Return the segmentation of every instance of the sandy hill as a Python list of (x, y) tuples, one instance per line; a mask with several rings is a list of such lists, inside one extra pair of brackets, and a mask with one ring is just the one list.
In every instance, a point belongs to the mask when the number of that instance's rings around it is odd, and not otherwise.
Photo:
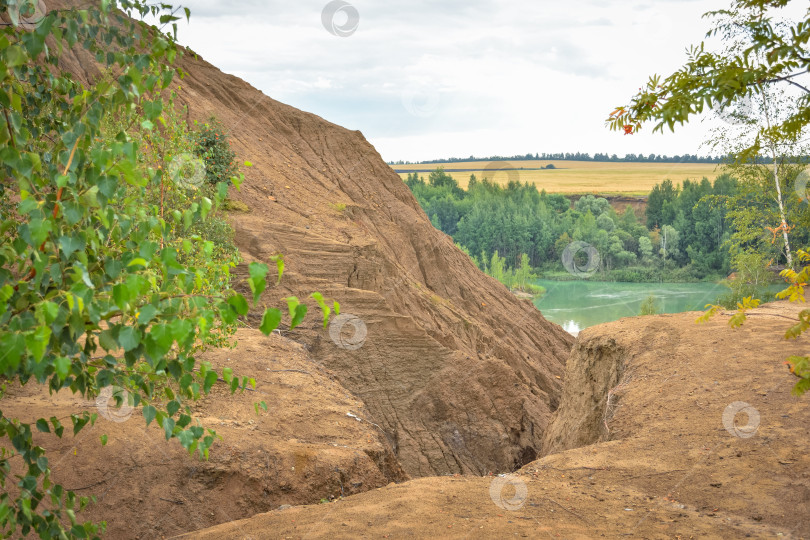
[[(187, 50), (177, 64), (187, 75), (176, 87), (179, 104), (188, 106), (188, 122), (204, 121), (213, 113), (227, 128), (239, 159), (253, 162), (241, 191), (232, 190), (230, 197), (248, 206), (248, 211), (229, 213), (245, 263), (236, 270), (237, 280), (246, 274), (247, 264), (283, 252), (287, 267), (282, 284), (265, 292), (260, 304), (280, 307), (291, 293), (305, 299), (314, 290), (342, 303), (342, 318), (325, 331), (314, 314), (302, 327), (266, 339), (250, 327), (240, 331), (237, 350), (208, 352), (214, 362), (229, 362), (236, 372), (255, 375), (272, 412), (255, 417), (253, 394), (232, 398), (220, 391), (200, 405), (197, 415), (223, 435), (206, 464), (187, 458), (178, 446), (162, 443), (160, 433), (144, 428), (138, 411), (121, 423), (104, 418), (81, 440), (58, 441), (38, 435), (40, 442), (59, 457), (52, 460), (55, 478), (83, 494), (99, 494), (99, 501), (82, 519), (107, 519), (111, 535), (150, 538), (187, 531), (245, 517), (285, 504), (305, 504), (359, 492), (411, 477), (456, 473), (475, 474), (509, 472), (534, 460), (540, 451), (545, 430), (560, 399), (565, 360), (574, 340), (558, 326), (546, 321), (530, 302), (518, 299), (503, 286), (480, 272), (446, 235), (434, 229), (405, 185), (361, 135), (273, 100), (240, 79), (227, 75)], [(11, 390), (2, 411), (25, 419), (70, 413), (96, 407), (68, 395), (48, 396), (46, 390), (31, 386)], [(60, 65), (89, 85), (100, 75), (96, 65), (82, 50), (62, 58)], [(73, 3), (53, 0), (48, 9), (68, 9)], [(110, 443), (101, 449), (98, 436), (108, 434)]]
[(177, 94), (188, 105), (190, 121), (214, 114), (230, 129), (232, 146), (240, 157), (253, 162), (241, 191), (231, 195), (249, 206), (250, 212), (232, 214), (237, 243), (246, 261), (236, 274), (244, 274), (248, 262), (283, 252), (288, 267), (281, 287), (267, 291), (261, 302), (278, 307), (290, 293), (303, 297), (316, 290), (339, 301), (344, 313), (360, 320), (343, 328), (344, 341), (334, 340), (313, 316), (303, 330), (284, 335), (307, 344), (314, 358), (334, 373), (340, 383), (366, 403), (370, 420), (381, 427), (405, 471), (414, 476), (462, 472), (508, 471), (535, 458), (543, 432), (558, 401), (564, 361), (574, 340), (557, 325), (547, 322), (530, 302), (518, 300), (502, 285), (480, 272), (446, 235), (434, 229), (406, 186), (358, 131), (351, 131), (270, 99), (244, 81), (228, 75), (189, 53), (178, 63), (187, 74)]
[[(741, 331), (731, 332), (720, 319), (698, 328), (694, 314), (629, 319), (585, 331), (577, 342), (533, 308), (477, 269), (446, 235), (434, 229), (404, 184), (361, 135), (273, 100), (240, 79), (226, 75), (189, 51), (178, 64), (188, 74), (176, 91), (192, 122), (216, 115), (227, 127), (239, 159), (253, 161), (242, 190), (230, 194), (250, 210), (230, 214), (245, 265), (284, 253), (288, 268), (281, 286), (266, 291), (261, 303), (278, 307), (290, 293), (303, 298), (315, 290), (339, 301), (344, 315), (325, 331), (313, 315), (302, 328), (265, 338), (249, 327), (240, 331), (237, 349), (206, 352), (206, 360), (257, 376), (257, 392), (230, 397), (221, 388), (198, 405), (196, 416), (222, 434), (207, 463), (194, 460), (141, 421), (137, 410), (128, 418), (103, 418), (78, 439), (37, 438), (53, 455), (54, 478), (82, 494), (96, 494), (100, 500), (81, 519), (108, 520), (110, 537), (154, 538), (182, 533), (211, 538), (386, 537), (618, 536), (671, 537), (681, 534), (718, 537), (810, 535), (805, 510), (810, 504), (807, 401), (788, 396), (792, 380), (780, 361), (792, 350), (806, 350), (807, 338), (787, 344), (780, 338), (791, 306), (767, 306)], [(22, 418), (69, 414), (98, 405), (30, 386), (11, 390), (2, 412)], [(738, 401), (751, 403), (760, 416), (759, 430), (750, 438), (735, 436), (722, 426), (725, 408)], [(87, 82), (98, 76), (94, 63), (80, 53), (61, 64)], [(252, 406), (260, 395), (271, 409), (257, 416)], [(517, 477), (487, 476), (518, 470)], [(102, 433), (110, 437), (104, 448), (97, 439)], [(67, 4), (54, 0), (47, 7), (62, 8)]]
[(546, 437), (546, 451), (554, 452), (525, 466), (512, 476), (423, 478), (374, 490), (329, 504), (278, 510), (195, 533), (192, 537), (210, 540), (245, 538), (597, 538), (810, 538), (810, 456), (807, 451), (810, 434), (810, 401), (789, 395), (795, 381), (783, 364), (785, 356), (806, 351), (810, 338), (784, 342), (785, 316), (796, 316), (798, 306), (775, 302), (755, 311), (743, 329), (731, 331), (726, 314), (700, 327), (694, 322), (699, 313), (629, 318), (582, 331), (568, 361), (563, 399)]
[[(99, 501), (80, 514), (80, 520), (107, 521), (107, 537), (153, 539), (190, 531), (272, 510), (282, 505), (313, 503), (368, 490), (407, 479), (387, 442), (374, 425), (355, 419), (367, 415), (366, 407), (312, 360), (303, 346), (275, 335), (268, 337), (252, 330), (239, 330), (237, 349), (212, 351), (201, 357), (219, 369), (227, 366), (256, 376), (257, 389), (232, 395), (221, 385), (195, 405), (195, 415), (205, 427), (214, 429), (220, 437), (206, 462), (190, 456), (179, 444), (166, 442), (162, 430), (154, 423), (146, 429), (140, 410), (127, 407), (117, 411), (110, 395), (91, 403), (64, 391), (51, 396), (45, 388), (30, 385), (12, 389), (2, 403), (3, 414), (29, 421), (52, 416), (64, 419), (84, 411), (100, 414), (97, 422), (74, 437), (37, 434), (37, 442), (47, 450), (55, 480), (82, 496), (95, 495)], [(269, 410), (256, 415), (254, 403), (265, 400)], [(106, 446), (100, 445), (101, 434), (109, 438)]]
[[(339, 301), (345, 314), (358, 318), (330, 330), (342, 339), (333, 339), (313, 315), (301, 329), (284, 335), (307, 345), (312, 357), (335, 375), (341, 384), (367, 404), (368, 420), (380, 426), (407, 474), (416, 476), (447, 473), (509, 471), (536, 458), (544, 430), (558, 402), (564, 362), (574, 340), (558, 326), (545, 320), (530, 302), (519, 300), (498, 282), (480, 272), (450, 238), (434, 228), (410, 192), (359, 131), (351, 131), (271, 99), (241, 79), (227, 75), (188, 50), (176, 64), (187, 74), (176, 89), (179, 103), (187, 106), (189, 123), (215, 115), (229, 130), (231, 144), (241, 161), (251, 160), (241, 191), (232, 190), (231, 197), (246, 204), (250, 211), (230, 214), (244, 263), (236, 272), (238, 278), (247, 274), (247, 264), (282, 253), (288, 266), (281, 285), (264, 293), (262, 305), (285, 306), (282, 298), (293, 294), (305, 299), (314, 290)], [(80, 53), (62, 64), (86, 81), (94, 80), (96, 70), (93, 61)]]

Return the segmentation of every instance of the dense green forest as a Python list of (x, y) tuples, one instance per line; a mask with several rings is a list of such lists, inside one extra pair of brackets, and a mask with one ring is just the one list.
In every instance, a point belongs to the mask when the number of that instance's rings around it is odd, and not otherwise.
[[(686, 180), (680, 186), (667, 179), (649, 193), (646, 216), (637, 216), (631, 206), (617, 212), (606, 199), (587, 195), (574, 202), (566, 196), (538, 191), (534, 185), (512, 182), (502, 186), (472, 176), (467, 190), (461, 189), (453, 178), (438, 168), (425, 179), (413, 172), (405, 181), (435, 226), (450, 236), (467, 251), (482, 270), (489, 271), (494, 256), (505, 259), (506, 272), (521, 267), (521, 258), (525, 254), (532, 269), (544, 278), (567, 279), (586, 277), (604, 280), (641, 282), (718, 280), (726, 277), (732, 270), (734, 222), (728, 214), (729, 202), (739, 205), (746, 192), (738, 181), (728, 175), (722, 175), (712, 183), (707, 179), (697, 182)], [(567, 271), (562, 262), (565, 249), (575, 241), (593, 246), (598, 254), (591, 270), (584, 275)]]

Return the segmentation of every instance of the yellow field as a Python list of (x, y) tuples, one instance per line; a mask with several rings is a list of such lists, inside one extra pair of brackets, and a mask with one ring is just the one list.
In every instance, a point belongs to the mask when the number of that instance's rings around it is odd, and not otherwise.
[[(568, 194), (583, 193), (647, 195), (654, 185), (668, 178), (677, 184), (686, 179), (700, 181), (704, 176), (712, 180), (723, 171), (715, 164), (640, 163), (564, 161), (531, 161), (464, 162), (437, 164), (397, 165), (391, 166), (397, 171), (432, 170), (442, 165), (448, 174), (457, 180), (462, 188), (466, 188), (470, 175), (474, 173), (479, 180), (485, 177), (500, 184), (505, 184), (511, 180), (530, 183), (550, 193), (563, 193)], [(555, 169), (545, 170), (527, 170), (536, 169), (553, 163)], [(403, 180), (408, 172), (399, 172)], [(419, 172), (427, 180), (428, 172)], [(465, 172), (451, 172), (462, 168)]]

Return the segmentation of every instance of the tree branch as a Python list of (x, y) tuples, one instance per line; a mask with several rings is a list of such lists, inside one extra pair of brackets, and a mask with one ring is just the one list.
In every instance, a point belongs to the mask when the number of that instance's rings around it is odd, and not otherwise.
[[(792, 74), (781, 77), (776, 77), (771, 79), (767, 79), (761, 82), (766, 83), (783, 82), (781, 81), (788, 82), (794, 84), (791, 80), (796, 77), (806, 74), (808, 72), (798, 72), (793, 74)], [(798, 85), (801, 88), (807, 91), (805, 87)]]
[(9, 118), (8, 111), (4, 106), (3, 110), (7, 125), (7, 127), (10, 137), (11, 146), (16, 150), (16, 145), (14, 135), (12, 128), (12, 124)]
[(785, 79), (785, 82), (787, 82), (801, 89), (806, 93), (810, 94), (810, 89), (807, 88), (799, 84), (794, 81), (787, 79)]

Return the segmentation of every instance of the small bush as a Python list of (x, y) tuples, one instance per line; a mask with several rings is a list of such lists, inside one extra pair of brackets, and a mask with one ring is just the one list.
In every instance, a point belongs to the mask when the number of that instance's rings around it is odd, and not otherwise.
[(246, 213), (250, 212), (250, 208), (244, 203), (240, 201), (231, 199), (225, 199), (222, 204), (222, 209), (226, 211), (240, 212), (244, 212)]
[[(139, 165), (150, 172), (151, 180), (146, 186), (128, 188), (145, 206), (156, 210), (156, 216), (167, 220), (166, 230), (161, 231), (161, 237), (154, 236), (154, 241), (161, 241), (168, 247), (176, 248), (178, 261), (181, 265), (203, 269), (194, 292), (207, 294), (226, 289), (230, 286), (230, 269), (240, 262), (241, 258), (234, 241), (234, 230), (219, 212), (225, 206), (211, 207), (205, 218), (186, 224), (181, 216), (187, 209), (197, 205), (210, 205), (216, 198), (216, 187), (203, 180), (198, 187), (191, 188), (177, 179), (194, 175), (197, 169), (202, 173), (203, 163), (193, 157), (199, 134), (189, 131), (185, 119), (187, 109), (176, 106), (173, 93), (161, 101), (163, 121), (148, 130), (131, 119), (142, 112), (137, 110), (112, 113), (102, 119), (98, 144), (114, 145), (120, 132), (125, 131), (129, 140), (136, 144), (139, 150), (137, 156)], [(217, 346), (226, 343), (227, 335), (213, 337), (210, 344)], [(179, 159), (182, 165), (176, 171), (174, 163)]]
[(655, 302), (655, 298), (653, 295), (649, 295), (642, 303), (640, 307), (640, 315), (643, 316), (650, 315), (654, 315), (658, 313), (658, 309)]
[(527, 284), (524, 291), (534, 296), (543, 296), (546, 292), (546, 288), (542, 286), (534, 284)]
[(738, 303), (742, 303), (746, 297), (758, 298), (763, 303), (772, 301), (776, 298), (774, 292), (770, 291), (765, 286), (755, 286), (751, 284), (739, 283), (735, 283), (734, 280), (728, 281), (723, 282), (731, 289), (729, 291), (717, 297), (715, 303), (726, 309), (737, 309)]
[(768, 268), (770, 262), (767, 256), (753, 251), (744, 251), (734, 254), (732, 263), (736, 276), (732, 279), (727, 279), (722, 282), (731, 290), (717, 298), (715, 303), (720, 305), (727, 309), (736, 309), (738, 303), (742, 302), (747, 297), (757, 298), (764, 302), (772, 301), (776, 295), (769, 290), (771, 284), (775, 282), (775, 277)]
[(231, 177), (236, 176), (239, 170), (235, 160), (236, 156), (230, 147), (227, 135), (221, 123), (216, 118), (212, 117), (195, 133), (195, 144), (194, 153), (204, 161), (206, 170), (206, 179), (212, 186), (220, 182), (231, 183)]

